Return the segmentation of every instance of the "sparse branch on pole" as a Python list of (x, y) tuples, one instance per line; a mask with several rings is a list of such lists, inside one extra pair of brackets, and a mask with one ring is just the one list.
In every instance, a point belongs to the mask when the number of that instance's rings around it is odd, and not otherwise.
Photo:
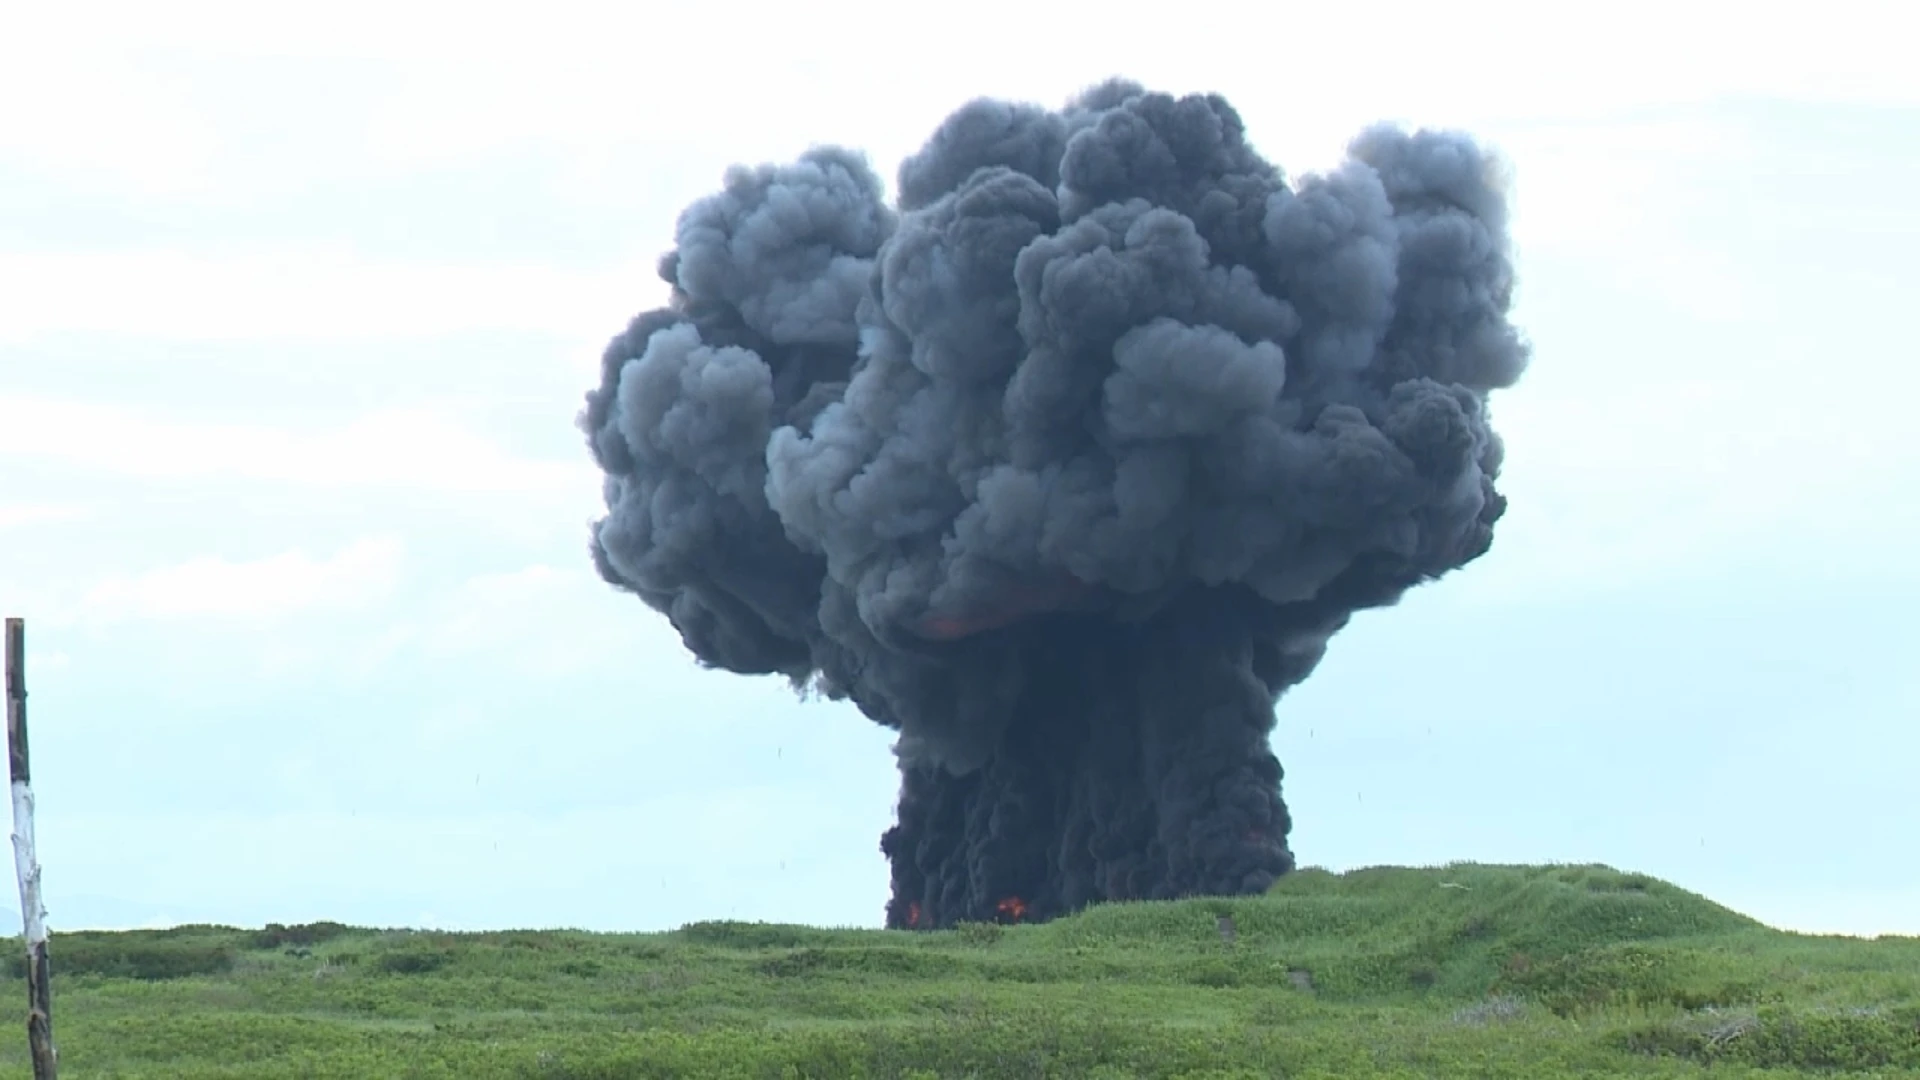
[(9, 617), (5, 622), (5, 669), (6, 717), (14, 826), (12, 838), (20, 890), (27, 964), (26, 968), (29, 1000), (28, 1039), (35, 1080), (55, 1080), (57, 1059), (52, 1033), (50, 972), (47, 931), (41, 889), (41, 873), (35, 848), (34, 812), (26, 718), (24, 620)]

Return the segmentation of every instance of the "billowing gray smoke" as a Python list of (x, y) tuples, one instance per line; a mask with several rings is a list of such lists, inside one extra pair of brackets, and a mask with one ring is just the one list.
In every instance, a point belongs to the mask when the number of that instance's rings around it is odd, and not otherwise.
[(1260, 891), (1292, 866), (1280, 768), (1268, 744), (1277, 696), (1308, 675), (1353, 611), (1382, 605), (1486, 552), (1505, 501), (1493, 488), (1503, 449), (1487, 423), (1486, 394), (1520, 377), (1528, 351), (1507, 318), (1512, 280), (1503, 197), (1488, 156), (1461, 135), (1376, 129), (1359, 136), (1339, 169), (1289, 185), (1248, 146), (1240, 117), (1218, 96), (1173, 97), (1116, 80), (1055, 111), (982, 99), (959, 109), (899, 171), (897, 210), (862, 156), (818, 148), (791, 165), (729, 171), (723, 190), (686, 210), (661, 271), (673, 296), (612, 341), (582, 420), (606, 479), (607, 516), (596, 527), (592, 552), (604, 578), (664, 612), (705, 665), (811, 683), (899, 733), (899, 822), (881, 841), (894, 871), (890, 926), (942, 926), (964, 919), (1047, 918), (1099, 900)]

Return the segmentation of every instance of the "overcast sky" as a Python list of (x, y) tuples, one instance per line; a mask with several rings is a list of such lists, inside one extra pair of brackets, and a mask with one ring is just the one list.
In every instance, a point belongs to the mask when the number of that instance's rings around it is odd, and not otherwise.
[(878, 926), (888, 883), (877, 839), (891, 819), (895, 779), (886, 733), (845, 706), (798, 703), (781, 683), (697, 671), (662, 618), (597, 581), (585, 551), (599, 480), (572, 422), (607, 338), (663, 294), (651, 271), (682, 205), (713, 188), (728, 163), (788, 159), (815, 141), (864, 147), (887, 176), (950, 109), (981, 93), (1055, 103), (1110, 74), (1231, 99), (1264, 153), (1294, 174), (1328, 166), (1375, 119), (1469, 129), (1512, 162), (1521, 284), (1516, 317), (1536, 344), (1534, 369), (1493, 407), (1508, 444), (1510, 510), (1489, 556), (1395, 609), (1362, 615), (1281, 711), (1276, 738), (1303, 864), (1597, 861), (1660, 875), (1780, 926), (1819, 931), (1920, 933), (1919, 805), (1909, 779), (1920, 756), (1917, 362), (1910, 316), (1920, 282), (1920, 79), (1885, 2), (1756, 9), (1707, 4), (1489, 4), (1177, 6), (1149, 18), (1116, 5), (975, 2), (933, 16), (829, 1), (660, 19), (652, 6), (544, 3), (519, 20), (382, 0), (321, 5), (44, 5), (8, 12), (0, 53), (0, 610), (28, 618), (39, 845), (55, 929), (328, 918), (379, 925), (656, 929), (710, 916)]

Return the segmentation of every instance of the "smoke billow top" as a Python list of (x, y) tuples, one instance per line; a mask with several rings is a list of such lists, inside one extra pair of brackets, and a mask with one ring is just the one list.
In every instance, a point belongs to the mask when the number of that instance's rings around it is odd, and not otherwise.
[(1096, 901), (1261, 891), (1294, 865), (1271, 732), (1278, 695), (1307, 676), (1354, 611), (1383, 605), (1486, 552), (1505, 501), (1494, 489), (1503, 447), (1488, 423), (1486, 395), (1521, 376), (1528, 350), (1507, 317), (1512, 283), (1504, 199), (1490, 157), (1461, 135), (1376, 128), (1359, 136), (1338, 169), (1289, 182), (1249, 146), (1240, 117), (1220, 96), (1174, 97), (1115, 80), (1057, 110), (979, 99), (955, 112), (899, 170), (895, 206), (862, 155), (816, 148), (792, 164), (730, 170), (721, 191), (687, 208), (660, 271), (673, 292), (611, 342), (581, 421), (605, 476), (606, 517), (595, 526), (592, 553), (603, 576), (665, 614), (704, 665), (807, 683), (898, 732), (899, 818), (880, 843), (892, 866), (891, 926), (1060, 915)]

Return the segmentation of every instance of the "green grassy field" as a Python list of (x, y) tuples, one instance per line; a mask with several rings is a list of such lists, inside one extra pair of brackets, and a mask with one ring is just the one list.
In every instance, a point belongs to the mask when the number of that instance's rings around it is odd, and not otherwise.
[[(647, 936), (528, 931), (458, 934), (316, 926), (55, 935), (55, 1031), (65, 1077), (831, 1078), (1412, 1077), (1779, 1076), (1840, 1069), (1853, 1076), (1920, 1076), (1920, 938), (1861, 940), (1783, 934), (1666, 883), (1601, 867), (1459, 867), (1294, 873), (1267, 896), (1104, 906), (1052, 924), (915, 933), (712, 922)], [(0, 1050), (0, 1077), (28, 1077), (23, 1022)], [(16, 959), (8, 992), (24, 1018), (25, 988)]]

